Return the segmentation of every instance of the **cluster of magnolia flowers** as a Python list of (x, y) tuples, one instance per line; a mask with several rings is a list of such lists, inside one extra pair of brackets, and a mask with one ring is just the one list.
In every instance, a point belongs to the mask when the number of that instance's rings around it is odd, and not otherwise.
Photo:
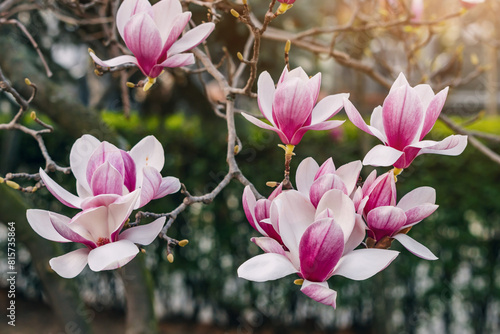
[(70, 153), (70, 167), (76, 179), (77, 196), (64, 189), (40, 169), (40, 175), (48, 190), (63, 204), (69, 207), (83, 210), (71, 218), (51, 211), (32, 209), (27, 211), (27, 219), (34, 231), (48, 240), (65, 243), (70, 242), (80, 243), (86, 246), (49, 260), (50, 267), (62, 277), (71, 278), (77, 276), (88, 263), (90, 270), (97, 271), (115, 269), (124, 265), (134, 258), (140, 250), (135, 244), (148, 245), (154, 240), (164, 226), (165, 216), (145, 225), (123, 229), (132, 211), (145, 205), (152, 200), (177, 192), (180, 188), (180, 181), (174, 177), (162, 177), (160, 172), (164, 164), (164, 153), (162, 145), (155, 137), (149, 136), (143, 139), (128, 152), (122, 150), (107, 142), (102, 142), (90, 135), (84, 135), (74, 143)]
[[(342, 121), (327, 121), (344, 107), (349, 119), (360, 129), (380, 139), (384, 145), (377, 145), (368, 152), (363, 161), (355, 161), (336, 168), (331, 157), (320, 166), (313, 158), (305, 158), (296, 169), (296, 189), (285, 189), (282, 182), (268, 198), (257, 200), (248, 185), (244, 190), (243, 205), (246, 216), (252, 227), (263, 236), (250, 239), (265, 252), (248, 260), (239, 267), (238, 276), (253, 281), (262, 282), (281, 278), (291, 274), (298, 274), (296, 284), (301, 285), (301, 291), (318, 302), (335, 307), (337, 293), (328, 286), (327, 280), (335, 274), (355, 280), (364, 280), (386, 268), (400, 253), (388, 249), (393, 240), (397, 240), (412, 253), (424, 259), (433, 260), (438, 259), (429, 249), (406, 234), (412, 227), (437, 210), (435, 189), (428, 187), (418, 187), (397, 201), (396, 178), (418, 156), (425, 153), (448, 155), (460, 155), (467, 145), (467, 136), (452, 135), (439, 142), (423, 139), (432, 128), (445, 104), (448, 88), (435, 95), (429, 85), (410, 86), (403, 74), (398, 77), (381, 106), (375, 108), (368, 126), (345, 94), (330, 95), (316, 104), (320, 88), (320, 73), (310, 78), (300, 67), (288, 72), (286, 67), (276, 87), (267, 71), (260, 75), (258, 83), (258, 101), (261, 112), (270, 125), (246, 114), (242, 115), (259, 127), (277, 132), (289, 153), (301, 140), (306, 131), (331, 129), (340, 125)], [(377, 177), (375, 170), (367, 177), (362, 186), (357, 186), (362, 164), (376, 166), (394, 166), (391, 170)]]

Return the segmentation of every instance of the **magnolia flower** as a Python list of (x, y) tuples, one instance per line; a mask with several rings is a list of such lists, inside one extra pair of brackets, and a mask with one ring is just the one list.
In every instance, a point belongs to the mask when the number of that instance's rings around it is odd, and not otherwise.
[(316, 104), (320, 90), (321, 78), (321, 72), (310, 79), (303, 69), (299, 67), (289, 72), (285, 66), (276, 88), (269, 73), (264, 71), (258, 78), (258, 104), (263, 115), (272, 125), (267, 124), (248, 114), (241, 113), (247, 120), (264, 129), (276, 131), (284, 145), (298, 145), (307, 130), (329, 130), (341, 125), (344, 121), (326, 121), (339, 112), (343, 106), (343, 98), (348, 99), (349, 94), (340, 94), (328, 96)]
[[(434, 189), (430, 187), (420, 187), (413, 190), (400, 199), (396, 206), (397, 195), (393, 170), (377, 177), (374, 170), (366, 180), (363, 187), (359, 187), (354, 196), (353, 200), (358, 213), (362, 215), (366, 219), (368, 230), (368, 236), (377, 242), (386, 237), (392, 238), (397, 240), (407, 249), (416, 256), (429, 260), (436, 260), (437, 258), (429, 249), (406, 234), (408, 228), (418, 223), (433, 213), (439, 206), (435, 204), (436, 198), (436, 194)], [(406, 230), (405, 234), (402, 230)]]
[(71, 169), (77, 181), (77, 197), (60, 186), (40, 168), (40, 175), (48, 190), (62, 203), (73, 208), (87, 209), (115, 201), (119, 197), (140, 188), (140, 196), (134, 208), (145, 206), (151, 199), (157, 199), (176, 192), (180, 189), (180, 181), (174, 177), (162, 177), (160, 172), (164, 164), (164, 153), (161, 143), (153, 136), (148, 136), (143, 139), (128, 152), (121, 150), (107, 142), (102, 142), (90, 135), (84, 135), (75, 142), (70, 153), (70, 163)]
[(429, 153), (455, 156), (461, 154), (467, 145), (467, 136), (459, 135), (452, 135), (439, 142), (423, 139), (432, 128), (442, 110), (448, 91), (447, 87), (435, 95), (429, 85), (423, 84), (413, 87), (409, 85), (404, 75), (401, 73), (393, 85), (382, 106), (375, 108), (371, 116), (371, 125), (366, 124), (360, 114), (349, 100), (344, 99), (344, 106), (348, 117), (358, 128), (380, 139), (385, 145), (378, 145), (371, 149), (363, 160), (363, 164), (375, 166), (393, 166), (400, 169), (407, 168), (416, 157), (422, 154)]
[(485, 0), (460, 0), (461, 5), (465, 8), (469, 9), (475, 7), (477, 5), (485, 2)]
[(412, 17), (411, 21), (419, 23), (418, 22), (422, 21), (422, 19), (424, 11), (424, 4), (423, 0), (412, 0), (411, 5), (411, 11)]
[(365, 249), (353, 250), (364, 240), (365, 232), (363, 223), (355, 213), (352, 201), (341, 190), (335, 189), (325, 193), (318, 205), (317, 210), (300, 192), (293, 190), (289, 190), (276, 197), (271, 205), (271, 222), (282, 238), (283, 246), (273, 239), (269, 238), (261, 238), (257, 243), (266, 253), (254, 257), (248, 260), (238, 268), (238, 276), (253, 281), (262, 282), (281, 278), (296, 272), (303, 281), (301, 291), (312, 299), (327, 305), (336, 306), (336, 292), (328, 287), (327, 280), (334, 275), (339, 275), (356, 280), (363, 280), (369, 278), (389, 265), (397, 256), (399, 252), (377, 249)]
[(320, 167), (314, 159), (310, 157), (303, 160), (299, 165), (297, 169), (296, 178), (297, 190), (305, 196), (310, 199), (311, 203), (316, 207), (323, 196), (327, 191), (334, 189), (338, 189), (348, 196), (355, 190), (356, 186), (362, 166), (361, 161), (354, 161), (346, 164), (336, 169), (332, 157), (325, 161)]
[(129, 63), (135, 64), (148, 78), (148, 83), (144, 86), (144, 90), (148, 90), (165, 67), (178, 67), (194, 64), (194, 54), (182, 53), (195, 47), (205, 40), (213, 30), (215, 25), (211, 23), (204, 23), (192, 29), (179, 39), (179, 37), (187, 25), (191, 17), (191, 12), (183, 12), (179, 0), (162, 0), (151, 6), (148, 0), (125, 0), (119, 8), (116, 17), (116, 26), (121, 37), (134, 56), (124, 55), (104, 61), (100, 59), (91, 51), (90, 54), (94, 61), (102, 67), (112, 67)]
[(139, 189), (127, 195), (118, 198), (113, 202), (101, 206), (82, 211), (71, 219), (65, 216), (49, 211), (32, 209), (27, 211), (27, 219), (33, 230), (46, 239), (63, 243), (72, 242), (83, 243), (86, 247), (75, 250), (61, 256), (53, 258), (49, 261), (50, 266), (56, 273), (65, 278), (72, 278), (78, 275), (88, 263), (91, 270), (95, 271), (110, 270), (118, 268), (126, 264), (136, 256), (140, 249), (134, 244), (148, 245), (154, 240), (164, 225), (165, 217), (160, 218), (149, 224), (130, 228), (121, 232), (140, 194)]
[(270, 222), (270, 209), (272, 201), (280, 194), (282, 193), (282, 184), (280, 184), (271, 194), (268, 199), (262, 199), (256, 200), (255, 196), (251, 190), (250, 186), (246, 186), (243, 193), (242, 201), (245, 214), (251, 226), (258, 232), (266, 237), (269, 237), (277, 241), (278, 243), (283, 244), (281, 237)]

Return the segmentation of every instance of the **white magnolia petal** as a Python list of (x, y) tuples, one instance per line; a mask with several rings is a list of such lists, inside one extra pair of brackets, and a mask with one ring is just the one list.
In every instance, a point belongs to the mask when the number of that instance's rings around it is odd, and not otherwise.
[(91, 249), (85, 248), (81, 248), (58, 257), (52, 258), (49, 262), (50, 267), (59, 275), (64, 278), (73, 278), (79, 274), (83, 270), (87, 264), (88, 255)]
[(318, 164), (312, 157), (308, 157), (301, 162), (298, 167), (296, 173), (296, 182), (297, 190), (301, 193), (308, 198), (309, 197), (309, 193), (311, 186), (314, 181), (315, 176), (319, 168)]
[(319, 214), (327, 209), (331, 210), (333, 219), (336, 223), (340, 225), (344, 234), (344, 243), (346, 243), (350, 237), (352, 232), (355, 225), (355, 211), (354, 204), (351, 199), (340, 190), (334, 189), (325, 193), (318, 204), (316, 213)]
[(118, 236), (119, 240), (127, 240), (132, 242), (136, 244), (148, 245), (154, 241), (162, 229), (165, 223), (166, 217), (161, 217), (148, 224), (134, 227), (128, 229), (123, 232)]
[(100, 145), (100, 141), (94, 137), (90, 135), (84, 135), (76, 141), (73, 145), (70, 152), (70, 164), (71, 170), (81, 187), (85, 189), (88, 193), (92, 193), (86, 175), (88, 162), (95, 149)]
[(286, 257), (280, 254), (270, 253), (267, 253), (258, 255), (244, 262), (238, 269), (238, 277), (257, 282), (265, 282), (265, 281), (278, 279), (297, 272), (299, 272)]
[(61, 236), (55, 229), (50, 219), (51, 214), (55, 216), (62, 221), (66, 223), (70, 223), (70, 218), (59, 214), (44, 210), (34, 209), (28, 209), (27, 212), (27, 218), (28, 222), (34, 231), (44, 238), (51, 241), (60, 242), (71, 242), (71, 241)]
[(121, 267), (134, 258), (139, 251), (138, 247), (133, 243), (127, 240), (122, 240), (109, 243), (91, 250), (88, 256), (88, 262), (90, 269), (94, 271), (111, 270)]
[(420, 187), (411, 191), (401, 198), (397, 205), (397, 206), (405, 211), (420, 205), (429, 203), (430, 204), (435, 204), (436, 198), (436, 192), (434, 188), (426, 186)]
[(329, 288), (327, 282), (312, 282), (305, 279), (301, 288), (301, 292), (302, 292), (309, 297), (314, 300), (320, 303), (331, 306), (336, 309), (336, 302), (337, 292)]
[(382, 166), (389, 166), (394, 164), (401, 156), (403, 152), (391, 147), (382, 145), (377, 145), (370, 150), (366, 155), (363, 160), (363, 165), (370, 165), (375, 167)]
[(363, 249), (355, 250), (343, 256), (332, 274), (335, 275), (340, 275), (353, 280), (364, 280), (371, 277), (386, 268), (399, 254), (399, 252), (390, 250), (378, 249), (370, 248), (372, 249)]
[(401, 233), (392, 237), (397, 240), (409, 251), (415, 255), (421, 258), (428, 260), (436, 260), (438, 259), (428, 248), (407, 235)]

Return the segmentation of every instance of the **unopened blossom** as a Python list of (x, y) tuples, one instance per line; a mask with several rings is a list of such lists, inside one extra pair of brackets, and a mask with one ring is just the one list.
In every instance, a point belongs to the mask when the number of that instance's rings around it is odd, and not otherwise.
[(316, 207), (323, 196), (327, 191), (334, 189), (338, 189), (348, 196), (355, 190), (356, 186), (362, 166), (361, 161), (354, 161), (341, 166), (337, 170), (332, 158), (327, 159), (320, 167), (314, 159), (310, 157), (303, 160), (297, 168), (296, 177), (297, 190), (305, 196), (310, 199), (311, 203)]
[(120, 149), (106, 141), (102, 142), (90, 135), (84, 135), (74, 143), (70, 153), (70, 164), (72, 172), (76, 179), (77, 196), (64, 189), (40, 169), (40, 175), (48, 190), (62, 203), (70, 207), (85, 209), (102, 205), (115, 201), (117, 197), (125, 195), (137, 189), (141, 189), (139, 198), (134, 208), (138, 208), (143, 206), (153, 199), (157, 199), (176, 192), (180, 189), (180, 181), (174, 177), (162, 177), (160, 172), (164, 164), (164, 152), (161, 143), (153, 136), (145, 137), (128, 152)]
[(374, 170), (365, 181), (364, 186), (358, 188), (353, 198), (354, 203), (358, 213), (363, 216), (366, 222), (368, 230), (368, 236), (377, 242), (386, 237), (392, 238), (397, 240), (412, 253), (419, 257), (429, 260), (435, 260), (438, 258), (426, 247), (407, 235), (404, 231), (431, 215), (439, 206), (435, 204), (436, 198), (436, 194), (434, 189), (430, 187), (420, 187), (413, 190), (402, 197), (396, 205), (397, 197), (394, 174), (392, 170), (377, 177)]
[(449, 88), (444, 89), (435, 95), (430, 86), (424, 83), (411, 88), (402, 72), (393, 85), (382, 106), (375, 108), (371, 116), (371, 125), (367, 125), (360, 114), (349, 100), (344, 99), (344, 106), (349, 119), (360, 129), (380, 139), (385, 145), (377, 145), (368, 152), (363, 161), (364, 165), (381, 166), (393, 166), (399, 169), (407, 168), (416, 157), (422, 154), (429, 153), (454, 156), (461, 154), (467, 145), (467, 136), (461, 135), (452, 135), (438, 142), (424, 139), (434, 125), (444, 105)]
[(95, 271), (110, 270), (121, 267), (133, 259), (139, 251), (136, 244), (147, 245), (153, 241), (161, 230), (165, 221), (165, 217), (160, 218), (149, 224), (130, 228), (123, 230), (124, 225), (132, 211), (140, 193), (139, 189), (127, 195), (118, 197), (114, 201), (101, 206), (88, 209), (81, 212), (72, 218), (53, 212), (35, 209), (27, 211), (27, 219), (33, 230), (43, 237), (49, 240), (62, 243), (75, 242), (86, 246), (70, 252), (61, 256), (53, 258), (49, 261), (50, 266), (56, 273), (65, 278), (72, 278), (78, 275), (88, 263), (91, 270)]
[(194, 64), (194, 54), (184, 52), (195, 47), (205, 40), (214, 29), (214, 23), (204, 23), (192, 29), (180, 37), (191, 17), (191, 12), (183, 12), (179, 0), (162, 0), (153, 5), (147, 0), (125, 0), (119, 8), (116, 17), (116, 25), (119, 33), (127, 46), (134, 56), (124, 55), (104, 61), (99, 58), (91, 51), (90, 54), (94, 61), (102, 67), (112, 67), (129, 63), (137, 65), (144, 75), (148, 77), (148, 83), (144, 86), (144, 90), (148, 90), (165, 67), (178, 67)]
[(254, 257), (248, 260), (238, 268), (238, 276), (256, 282), (262, 282), (281, 278), (291, 274), (296, 273), (303, 280), (301, 290), (304, 294), (321, 303), (335, 307), (337, 292), (329, 288), (327, 280), (334, 275), (339, 275), (356, 280), (363, 280), (369, 278), (389, 265), (399, 252), (377, 249), (363, 249), (353, 250), (363, 241), (365, 234), (364, 227), (359, 215), (355, 215), (354, 206), (350, 198), (337, 188), (326, 192), (316, 208), (300, 192), (293, 190), (289, 190), (279, 195), (271, 204), (271, 222), (282, 238), (283, 245), (270, 238), (258, 238), (262, 240), (258, 244), (266, 253)]
[(412, 0), (411, 5), (411, 13), (412, 17), (411, 21), (414, 22), (420, 22), (422, 19), (424, 11), (424, 1), (422, 0)]
[(280, 5), (277, 11), (278, 14), (282, 14), (286, 12), (286, 11), (292, 7), (296, 0), (279, 0), (277, 1), (281, 4)]
[(245, 214), (251, 226), (262, 235), (273, 239), (282, 244), (282, 241), (280, 236), (273, 226), (270, 221), (270, 209), (272, 201), (280, 194), (282, 193), (282, 184), (280, 184), (271, 194), (268, 199), (261, 199), (257, 200), (250, 187), (251, 186), (246, 186), (243, 193), (242, 201)]
[(296, 68), (289, 72), (285, 66), (276, 88), (269, 72), (263, 72), (259, 77), (257, 85), (258, 103), (261, 112), (270, 124), (264, 122), (246, 113), (241, 113), (245, 118), (259, 127), (276, 132), (284, 145), (297, 145), (308, 130), (329, 130), (341, 125), (344, 121), (327, 121), (343, 108), (343, 100), (348, 98), (349, 94), (337, 94), (326, 97), (316, 104), (320, 90), (321, 78), (321, 72), (310, 78), (301, 67)]

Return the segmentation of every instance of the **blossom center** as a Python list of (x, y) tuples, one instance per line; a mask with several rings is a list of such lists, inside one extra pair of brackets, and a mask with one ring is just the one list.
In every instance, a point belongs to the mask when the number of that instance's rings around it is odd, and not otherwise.
[(100, 237), (100, 239), (99, 237), (96, 243), (98, 247), (105, 245), (109, 243), (110, 243), (110, 242), (109, 238), (104, 238)]

